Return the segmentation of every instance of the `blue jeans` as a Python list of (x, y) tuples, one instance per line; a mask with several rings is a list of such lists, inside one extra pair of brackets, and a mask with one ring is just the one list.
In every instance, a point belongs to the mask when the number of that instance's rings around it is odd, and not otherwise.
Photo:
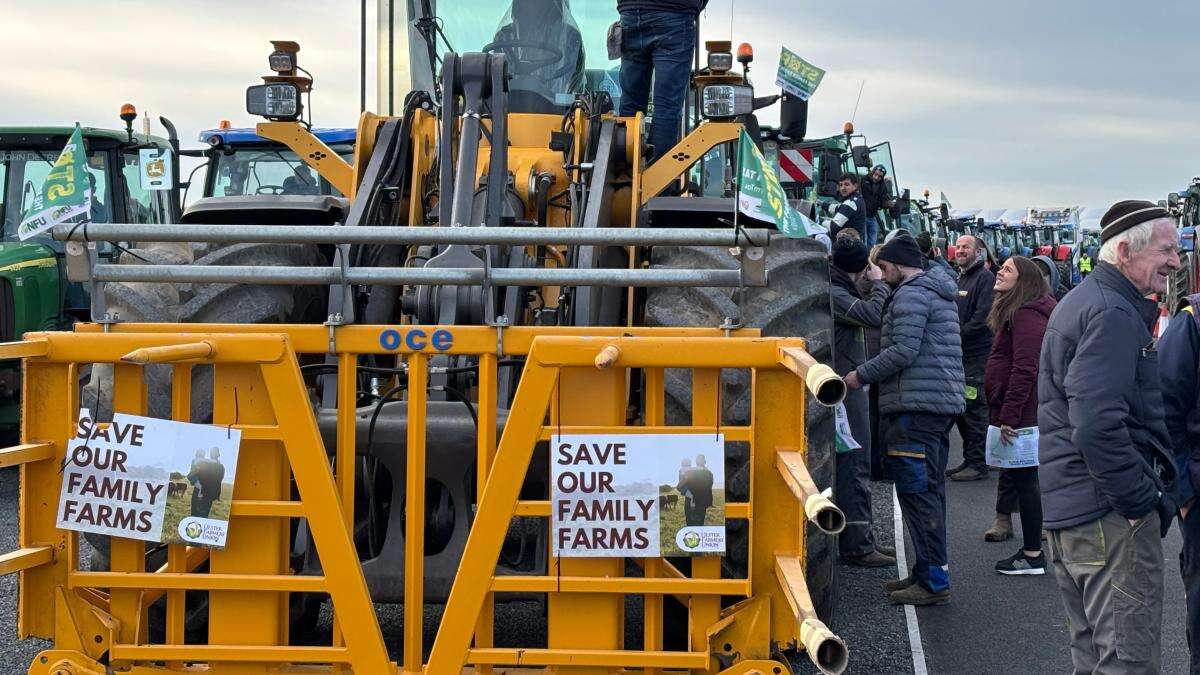
[(696, 18), (692, 14), (666, 11), (634, 10), (620, 13), (623, 34), (620, 85), (621, 91), (620, 116), (632, 116), (639, 112), (646, 112), (653, 82), (653, 116), (650, 132), (650, 142), (653, 147), (653, 158), (663, 155), (679, 141), (684, 98), (689, 87), (695, 44)]
[(864, 242), (868, 251), (874, 246), (878, 238), (879, 222), (875, 217), (866, 217), (865, 224)]
[(951, 417), (921, 413), (886, 415), (881, 422), (885, 455), (883, 460), (885, 471), (893, 479), (904, 522), (913, 545), (914, 562), (912, 576), (932, 592), (948, 589), (950, 585), (946, 529), (945, 470), (949, 452), (949, 433), (954, 421)]

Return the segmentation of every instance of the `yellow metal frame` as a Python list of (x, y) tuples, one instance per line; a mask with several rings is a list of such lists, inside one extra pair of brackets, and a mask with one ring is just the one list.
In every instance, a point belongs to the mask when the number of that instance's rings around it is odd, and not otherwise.
[(296, 152), (300, 159), (328, 181), (344, 195), (352, 196), (354, 192), (353, 167), (299, 122), (263, 122), (256, 125), (256, 134), (281, 143)]
[[(253, 673), (302, 672), (442, 673), (536, 667), (574, 673), (612, 673), (627, 669), (780, 674), (779, 664), (767, 660), (779, 647), (816, 647), (833, 636), (815, 619), (804, 583), (804, 513), (777, 464), (780, 453), (803, 454), (806, 389), (792, 357), (804, 340), (757, 337), (757, 331), (680, 328), (526, 328), (450, 327), (454, 344), (441, 352), (479, 357), (479, 429), (495, 430), (499, 356), (526, 356), (525, 367), (501, 438), (486, 430), (478, 438), (479, 504), (460, 567), (427, 662), (423, 659), (423, 537), (406, 537), (405, 627), (401, 662), (390, 661), (353, 543), (356, 362), (361, 354), (389, 354), (406, 360), (411, 381), (424, 383), (433, 347), (386, 349), (379, 340), (385, 326), (341, 326), (330, 332), (323, 326), (186, 325), (116, 324), (105, 330), (88, 323), (73, 333), (31, 333), (24, 342), (0, 344), (0, 358), (24, 358), (23, 443), (0, 453), (0, 464), (21, 466), (20, 549), (0, 558), (0, 573), (19, 572), (18, 634), (55, 642), (31, 664), (29, 673), (105, 673), (99, 659), (132, 673), (193, 672), (199, 663), (215, 673)], [(719, 556), (694, 557), (690, 577), (663, 558), (642, 559), (644, 577), (626, 577), (623, 559), (553, 559), (554, 576), (496, 576), (495, 567), (508, 524), (514, 516), (549, 517), (549, 502), (518, 499), (535, 445), (556, 433), (694, 433), (718, 428), (719, 390), (723, 368), (750, 369), (753, 395), (750, 422), (743, 426), (719, 426), (728, 440), (749, 443), (750, 501), (726, 504), (726, 518), (749, 520), (748, 574), (742, 579), (722, 578)], [(170, 545), (165, 567), (146, 571), (144, 542), (113, 538), (110, 571), (80, 571), (77, 533), (55, 528), (61, 464), (79, 406), (77, 375), (87, 363), (115, 363), (113, 410), (144, 414), (148, 398), (142, 376), (145, 365), (167, 363), (174, 369), (172, 415), (185, 421), (189, 417), (192, 367), (210, 363), (214, 370), (214, 423), (243, 430), (228, 546), (220, 552)], [(544, 648), (498, 648), (491, 645), (494, 595), (516, 592), (548, 595), (548, 641)], [(338, 356), (338, 433), (331, 467), (296, 357), (333, 351)], [(336, 631), (330, 646), (288, 646), (288, 593), (327, 593), (332, 600)], [(423, 530), (426, 386), (409, 386), (407, 530)], [(664, 425), (665, 368), (693, 369), (692, 426)], [(292, 576), (287, 559), (290, 518), (307, 518), (324, 576)], [(690, 644), (685, 652), (662, 649), (662, 596), (671, 594), (689, 606)], [(209, 644), (184, 645), (184, 602), (188, 590), (209, 593)], [(644, 650), (624, 650), (624, 598), (632, 593), (646, 598)], [(641, 369), (647, 382), (644, 420), (626, 421), (626, 377)], [(147, 608), (166, 594), (165, 642), (152, 645), (147, 633)], [(744, 600), (722, 610), (723, 595)]]
[(737, 140), (744, 125), (739, 122), (716, 122), (706, 121), (698, 126), (666, 153), (661, 154), (658, 159), (642, 172), (639, 199), (639, 204), (644, 205), (652, 198), (659, 194), (674, 180), (685, 172), (708, 152), (721, 143)]

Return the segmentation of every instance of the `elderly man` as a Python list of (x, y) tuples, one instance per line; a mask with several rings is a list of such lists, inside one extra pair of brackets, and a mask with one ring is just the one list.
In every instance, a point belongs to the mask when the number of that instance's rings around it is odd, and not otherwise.
[(910, 576), (884, 585), (894, 604), (937, 605), (950, 602), (949, 573), (946, 533), (945, 469), (949, 448), (949, 433), (954, 417), (964, 410), (961, 346), (955, 300), (956, 291), (953, 279), (937, 265), (923, 270), (924, 260), (914, 238), (898, 236), (884, 244), (876, 256), (885, 282), (896, 288), (883, 309), (880, 353), (846, 375), (846, 385), (853, 390), (870, 383), (878, 387), (885, 471), (893, 478), (903, 517), (914, 547), (915, 562)]
[(1170, 491), (1176, 474), (1169, 433), (1164, 421), (1157, 355), (1151, 329), (1158, 316), (1157, 304), (1144, 296), (1165, 291), (1168, 276), (1180, 267), (1177, 231), (1168, 211), (1149, 202), (1132, 200), (1115, 203), (1102, 218), (1100, 262), (1086, 280), (1061, 301), (1049, 321), (1042, 348), (1038, 383), (1040, 479), (1050, 557), (1067, 615), (1075, 673), (1155, 673), (1159, 671), (1163, 586), (1163, 555), (1161, 541), (1177, 511)]
[(961, 329), (963, 367), (965, 375), (965, 411), (957, 417), (956, 422), (963, 444), (963, 462), (946, 473), (954, 481), (969, 481), (987, 478), (988, 468), (985, 462), (985, 445), (988, 422), (988, 411), (983, 391), (984, 372), (993, 337), (987, 323), (993, 300), (995, 276), (986, 266), (986, 250), (980, 240), (970, 235), (963, 235), (956, 242), (955, 256), (959, 271), (957, 282), (957, 306)]

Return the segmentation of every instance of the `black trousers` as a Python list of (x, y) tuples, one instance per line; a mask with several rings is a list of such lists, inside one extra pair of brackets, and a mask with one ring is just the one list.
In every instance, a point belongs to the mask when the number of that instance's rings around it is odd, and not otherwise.
[(988, 423), (988, 408), (983, 390), (984, 372), (988, 355), (982, 355), (965, 357), (963, 361), (967, 391), (966, 407), (964, 412), (954, 419), (963, 441), (963, 456), (965, 464), (986, 471), (985, 454), (985, 446)]
[(1041, 534), (1043, 518), (1038, 477), (1038, 466), (1013, 469), (1002, 469), (998, 483), (997, 492), (996, 512), (1000, 514), (1011, 514), (1019, 511), (1021, 522), (1024, 550), (1041, 550)]
[(1185, 590), (1186, 608), (1186, 635), (1191, 654), (1190, 663), (1190, 673), (1200, 674), (1200, 511), (1195, 500), (1186, 518), (1181, 519), (1181, 529), (1183, 537), (1183, 544), (1180, 555), (1180, 568)]

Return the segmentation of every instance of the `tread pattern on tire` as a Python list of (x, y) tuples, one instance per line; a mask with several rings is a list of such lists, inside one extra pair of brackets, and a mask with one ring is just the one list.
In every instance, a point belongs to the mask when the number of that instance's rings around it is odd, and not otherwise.
[[(745, 289), (741, 314), (744, 326), (761, 329), (763, 336), (797, 336), (806, 338), (809, 352), (822, 362), (832, 363), (832, 321), (827, 254), (823, 245), (815, 240), (775, 238), (767, 250), (768, 286)], [(647, 326), (719, 326), (727, 316), (738, 316), (737, 289), (683, 288), (650, 288), (646, 297), (645, 317)], [(827, 622), (833, 620), (836, 596), (837, 540), (809, 526), (807, 530), (807, 583), (817, 612)], [(832, 409), (814, 405), (807, 407), (806, 426), (809, 471), (818, 486), (831, 486), (834, 479), (834, 417)], [(652, 254), (652, 267), (658, 269), (738, 268), (727, 247), (656, 247)], [(723, 424), (746, 424), (750, 416), (750, 372), (724, 369), (722, 390)], [(667, 424), (686, 424), (690, 423), (691, 380), (688, 371), (669, 370), (664, 374)], [(745, 456), (731, 452), (726, 464), (727, 490), (744, 495), (748, 488), (748, 467)], [(731, 551), (737, 549), (737, 537), (746, 538), (730, 524)], [(740, 562), (727, 557), (727, 565)]]

